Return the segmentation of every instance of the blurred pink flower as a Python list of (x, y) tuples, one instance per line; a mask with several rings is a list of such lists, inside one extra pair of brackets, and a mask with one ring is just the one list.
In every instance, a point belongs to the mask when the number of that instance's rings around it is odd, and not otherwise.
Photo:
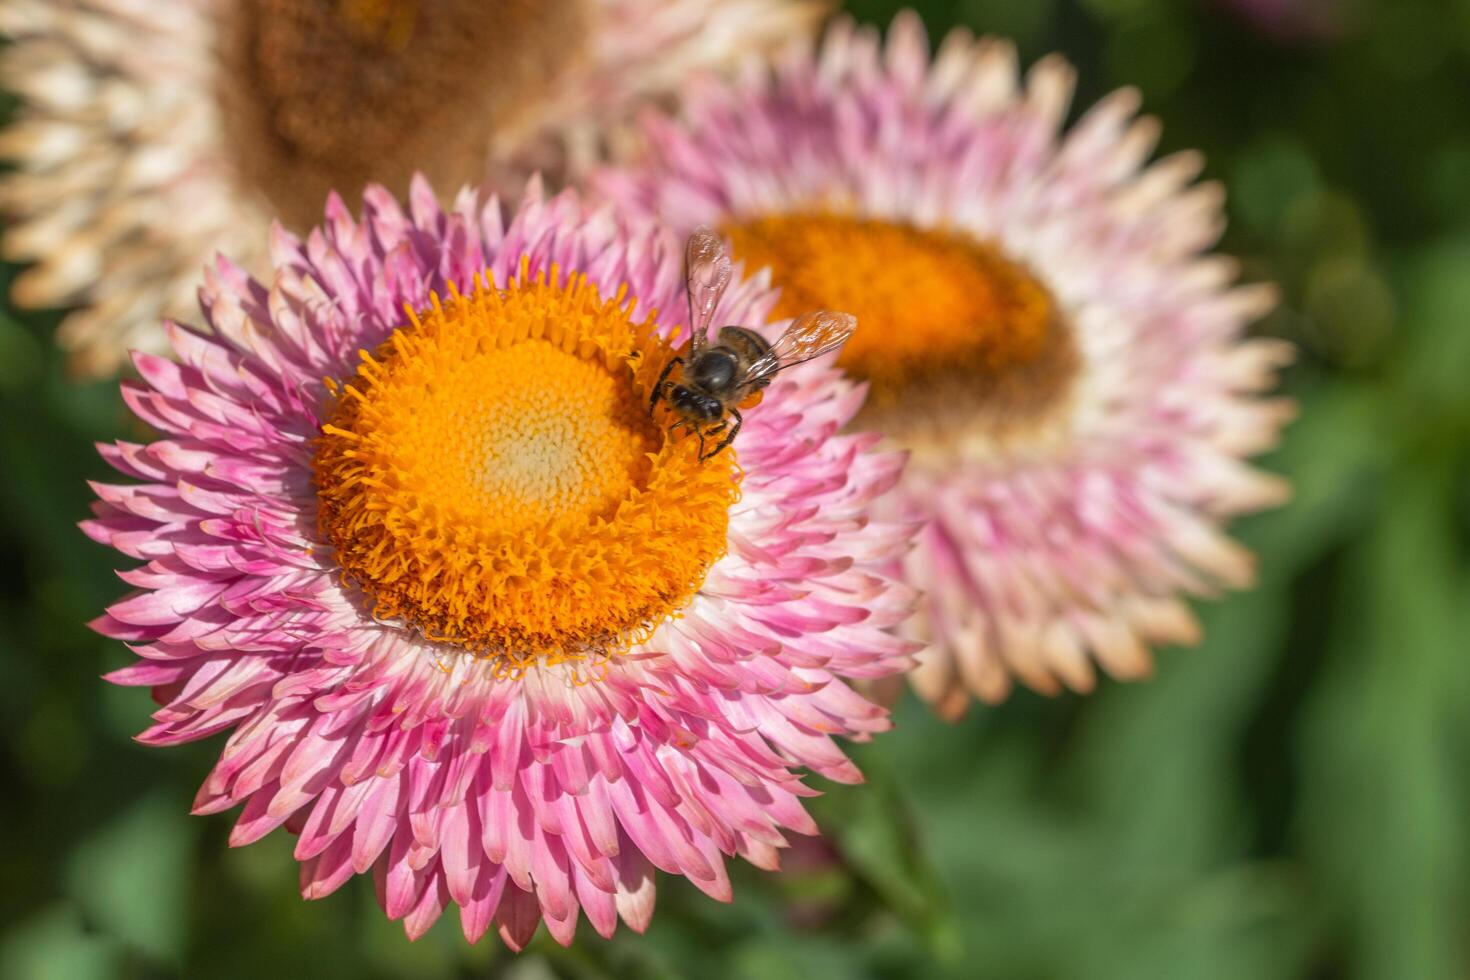
[[(869, 503), (897, 480), (900, 459), (867, 451), (873, 437), (837, 434), (858, 408), (862, 392), (831, 369), (809, 364), (780, 374), (730, 450), (702, 464), (695, 440), (670, 438), (649, 414), (648, 394), (685, 309), (680, 255), (655, 234), (585, 210), (570, 193), (544, 201), (535, 184), (507, 226), (498, 203), (465, 191), (447, 212), (420, 181), (406, 213), (383, 188), (369, 188), (359, 221), (333, 196), (323, 225), (302, 239), (276, 229), (269, 286), (222, 258), (206, 278), (202, 302), (212, 334), (169, 325), (176, 361), (140, 353), (125, 400), (162, 438), (101, 447), (109, 463), (140, 482), (100, 486), (87, 534), (146, 564), (122, 574), (137, 589), (94, 624), (143, 658), (108, 679), (152, 688), (160, 707), (141, 742), (168, 746), (228, 731), (230, 737), (194, 805), (199, 814), (244, 805), (230, 843), (243, 846), (282, 826), (296, 834), (303, 895), (320, 898), (371, 868), (384, 910), (416, 938), (452, 903), (471, 942), (494, 923), (507, 944), (521, 949), (543, 920), (558, 942), (571, 942), (580, 911), (603, 936), (621, 919), (641, 931), (653, 914), (654, 868), (688, 877), (711, 897), (728, 900), (727, 854), (775, 869), (786, 830), (814, 834), (796, 766), (848, 783), (861, 778), (831, 737), (865, 737), (888, 727), (887, 715), (843, 682), (904, 669), (910, 648), (891, 633), (911, 606), (911, 593), (887, 576), (909, 529), (869, 520)], [(717, 319), (760, 326), (774, 301), (766, 277), (733, 283)]]
[(1248, 24), (1261, 32), (1282, 40), (1310, 40), (1334, 37), (1342, 31), (1344, 24), (1343, 0), (1213, 0), (1218, 6), (1231, 12)]
[(771, 265), (783, 313), (820, 304), (856, 313), (860, 325), (838, 363), (872, 386), (854, 429), (875, 429), (912, 456), (892, 505), (900, 517), (926, 522), (918, 546), (903, 559), (904, 575), (928, 595), (907, 633), (927, 647), (910, 679), (918, 692), (948, 717), (964, 711), (971, 694), (994, 701), (1008, 694), (1013, 676), (1042, 693), (1094, 686), (1094, 661), (1118, 678), (1139, 678), (1151, 670), (1150, 644), (1196, 642), (1200, 627), (1183, 597), (1251, 583), (1253, 558), (1221, 530), (1228, 516), (1280, 504), (1288, 486), (1242, 461), (1271, 446), (1294, 408), (1288, 401), (1261, 397), (1292, 350), (1282, 342), (1241, 337), (1276, 301), (1268, 285), (1236, 286), (1237, 264), (1209, 251), (1223, 228), (1220, 187), (1193, 183), (1203, 159), (1188, 151), (1148, 164), (1161, 127), (1138, 116), (1139, 93), (1126, 89), (1107, 97), (1064, 132), (1074, 70), (1058, 56), (1043, 59), (1020, 80), (1013, 46), (955, 31), (932, 60), (920, 20), (908, 12), (897, 17), (887, 39), (839, 20), (815, 49), (796, 43), (765, 70), (746, 72), (736, 85), (708, 79), (688, 92), (680, 116), (648, 115), (642, 155), (593, 176), (595, 187), (630, 213), (665, 220), (677, 233), (703, 222), (722, 228), (750, 268)]

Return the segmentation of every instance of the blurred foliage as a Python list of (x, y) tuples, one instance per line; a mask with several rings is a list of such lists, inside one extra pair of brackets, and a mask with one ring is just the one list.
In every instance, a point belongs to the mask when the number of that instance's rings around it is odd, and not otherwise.
[[(89, 501), (85, 480), (107, 476), (89, 443), (131, 430), (111, 385), (69, 384), (49, 340), (57, 317), (0, 312), (0, 652), (0, 777), (5, 785), (0, 875), (0, 977), (301, 976), (725, 977), (1274, 978), (1433, 978), (1470, 976), (1470, 641), (1470, 0), (1324, 0), (1328, 28), (1296, 33), (1230, 14), (1231, 0), (935, 0), (919, 5), (936, 36), (956, 24), (1015, 37), (1028, 61), (1057, 49), (1080, 65), (1079, 108), (1120, 84), (1137, 85), (1165, 124), (1164, 150), (1200, 147), (1232, 195), (1227, 249), (1242, 258), (1248, 277), (1280, 282), (1286, 302), (1261, 329), (1297, 341), (1303, 356), (1287, 380), (1304, 413), (1268, 464), (1296, 481), (1295, 502), (1238, 528), (1260, 557), (1260, 588), (1202, 608), (1208, 638), (1199, 650), (1163, 652), (1154, 682), (1049, 701), (1025, 694), (947, 727), (906, 698), (894, 733), (855, 750), (869, 785), (830, 790), (814, 804), (828, 841), (799, 841), (780, 876), (736, 868), (736, 903), (718, 906), (679, 881), (663, 880), (653, 928), (600, 943), (586, 927), (570, 951), (539, 937), (532, 953), (514, 958), (492, 940), (466, 948), (452, 914), (416, 945), (379, 914), (365, 878), (317, 904), (298, 899), (290, 843), (281, 833), (239, 852), (225, 847), (229, 818), (186, 816), (216, 744), (149, 752), (129, 741), (151, 707), (145, 692), (113, 689), (97, 679), (128, 656), (84, 627), (123, 587), (107, 572), (112, 559), (74, 529)], [(883, 24), (898, 5), (887, 0), (853, 0), (856, 15)]]

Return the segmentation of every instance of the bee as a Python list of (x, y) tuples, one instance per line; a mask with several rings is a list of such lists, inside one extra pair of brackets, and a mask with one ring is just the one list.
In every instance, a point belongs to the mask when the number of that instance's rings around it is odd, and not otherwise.
[[(856, 318), (849, 314), (820, 310), (798, 316), (774, 344), (749, 328), (731, 325), (719, 327), (714, 344), (709, 343), (708, 332), (713, 313), (732, 275), (731, 262), (722, 240), (703, 226), (691, 234), (686, 251), (686, 279), (690, 332), (688, 346), (665, 365), (650, 395), (650, 412), (665, 398), (679, 417), (668, 431), (684, 426), (698, 434), (701, 462), (709, 459), (731, 444), (744, 422), (740, 409), (754, 407), (777, 372), (832, 351), (844, 343), (856, 327)], [(706, 438), (720, 437), (714, 448), (706, 450)], [(681, 368), (677, 379), (669, 379), (675, 367)]]

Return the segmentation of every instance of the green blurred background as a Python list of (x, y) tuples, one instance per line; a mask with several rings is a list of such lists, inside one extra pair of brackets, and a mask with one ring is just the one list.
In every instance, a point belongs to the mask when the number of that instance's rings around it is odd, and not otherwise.
[[(935, 36), (958, 23), (1016, 38), (1027, 60), (1059, 50), (1080, 66), (1079, 108), (1120, 84), (1136, 84), (1165, 124), (1164, 150), (1200, 147), (1230, 191), (1228, 250), (1244, 258), (1249, 277), (1281, 282), (1285, 307), (1261, 328), (1302, 345), (1287, 384), (1305, 411), (1268, 465), (1296, 481), (1295, 503), (1237, 528), (1261, 559), (1260, 588), (1203, 608), (1208, 638), (1199, 650), (1162, 652), (1154, 682), (1048, 701), (1025, 693), (949, 728), (907, 698), (897, 709), (898, 731), (856, 751), (870, 784), (832, 790), (814, 805), (829, 841), (798, 845), (779, 877), (737, 868), (735, 904), (718, 906), (679, 881), (663, 879), (652, 929), (603, 943), (584, 924), (571, 951), (539, 937), (531, 953), (515, 958), (491, 938), (466, 948), (452, 913), (416, 945), (381, 916), (366, 878), (315, 904), (299, 900), (290, 840), (282, 832), (241, 851), (225, 847), (230, 818), (186, 816), (220, 741), (158, 752), (130, 741), (152, 707), (145, 691), (114, 689), (97, 678), (130, 658), (83, 625), (123, 591), (109, 555), (74, 529), (89, 502), (84, 480), (108, 474), (89, 445), (129, 429), (112, 385), (71, 386), (48, 339), (57, 317), (0, 313), (0, 646), (0, 977), (125, 976), (612, 977), (1378, 978), (1470, 977), (1470, 311), (1470, 0), (1237, 0), (1241, 6), (1307, 9), (1306, 22), (1249, 20), (1207, 0), (937, 0), (919, 5)], [(885, 23), (899, 3), (864, 0), (849, 5), (859, 17)]]

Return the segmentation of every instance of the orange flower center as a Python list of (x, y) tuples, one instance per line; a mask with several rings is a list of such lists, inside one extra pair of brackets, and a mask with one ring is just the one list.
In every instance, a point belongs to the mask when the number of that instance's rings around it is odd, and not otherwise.
[(408, 624), (433, 641), (453, 644), (517, 672), (530, 664), (605, 657), (629, 649), (690, 599), (724, 549), (729, 508), (739, 492), (733, 453), (700, 464), (695, 439), (667, 439), (647, 410), (651, 386), (672, 352), (648, 327), (632, 324), (623, 295), (607, 302), (580, 276), (561, 286), (552, 281), (519, 279), (504, 290), (479, 288), (412, 317), (345, 384), (333, 386), (337, 405), (316, 452), (320, 533), (333, 545), (344, 577), (370, 597), (376, 617)]
[(1049, 291), (1029, 271), (994, 248), (953, 232), (828, 213), (790, 213), (729, 221), (723, 230), (732, 240), (734, 255), (753, 269), (769, 265), (782, 294), (775, 314), (789, 317), (814, 308), (831, 308), (856, 314), (859, 326), (839, 357), (839, 366), (870, 383), (870, 398), (854, 426), (884, 430), (920, 454), (930, 445), (951, 454), (957, 433), (964, 431), (987, 443), (1010, 434), (1017, 425), (1036, 421), (1062, 400), (1078, 363), (1071, 336)]
[(729, 227), (735, 254), (753, 267), (771, 265), (782, 291), (778, 315), (792, 316), (819, 306), (854, 312), (861, 326), (843, 350), (839, 365), (870, 381), (875, 397), (890, 401), (916, 380), (958, 368), (992, 373), (1034, 359), (1043, 348), (1053, 307), (1046, 291), (1026, 272), (990, 248), (955, 236), (883, 222), (822, 214), (792, 214), (765, 217)]

